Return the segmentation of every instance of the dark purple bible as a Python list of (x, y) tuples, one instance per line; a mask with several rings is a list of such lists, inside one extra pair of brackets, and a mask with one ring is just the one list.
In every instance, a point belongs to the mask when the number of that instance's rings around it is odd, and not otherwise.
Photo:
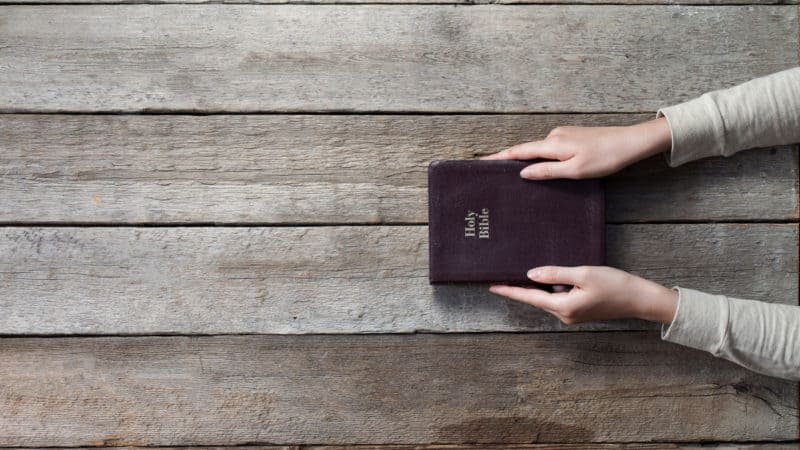
[(535, 285), (526, 275), (529, 269), (543, 265), (559, 265), (568, 266), (605, 264), (605, 207), (603, 186), (600, 179), (530, 181), (520, 177), (519, 172), (534, 161), (441, 160), (430, 163), (428, 175), (430, 283), (479, 282), (500, 282), (521, 285)]

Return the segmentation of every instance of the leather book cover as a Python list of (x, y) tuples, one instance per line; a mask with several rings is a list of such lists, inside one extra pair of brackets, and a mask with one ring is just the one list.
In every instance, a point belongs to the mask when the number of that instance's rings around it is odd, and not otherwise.
[(564, 179), (537, 181), (522, 179), (519, 174), (522, 169), (535, 161), (440, 160), (430, 163), (428, 175), (430, 283), (481, 282), (500, 282), (521, 285), (536, 285), (525, 275), (530, 268), (545, 265), (605, 265), (605, 202), (601, 179), (574, 180)]

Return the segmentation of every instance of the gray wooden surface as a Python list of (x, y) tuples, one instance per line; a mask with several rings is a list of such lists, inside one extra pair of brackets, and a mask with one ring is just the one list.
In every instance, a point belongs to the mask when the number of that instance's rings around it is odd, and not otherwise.
[[(488, 4), (506, 4), (510, 5), (531, 4), (604, 4), (611, 3), (607, 0), (466, 0), (323, 0), (304, 0), (300, 3), (296, 0), (81, 0), (80, 3), (87, 4), (167, 4), (171, 3), (186, 4), (296, 4), (318, 4), (322, 5), (339, 4), (444, 4), (465, 5)], [(798, 4), (797, 0), (617, 0), (613, 4), (634, 5), (660, 4), (675, 5), (783, 5)], [(76, 3), (76, 0), (0, 0), (0, 4), (65, 4)]]
[[(556, 125), (625, 125), (653, 117), (657, 108), (798, 64), (798, 8), (794, 0), (499, 0), (321, 0), (302, 5), (268, 5), (292, 0), (205, 1), (95, 0), (0, 0), (0, 448), (216, 446), (229, 450), (448, 450), (564, 448), (796, 448), (800, 443), (799, 384), (759, 375), (703, 353), (660, 341), (658, 326), (634, 320), (565, 327), (542, 312), (489, 295), (484, 285), (432, 287), (427, 284), (426, 169), (432, 159), (469, 159), (543, 136)], [(667, 168), (661, 154), (606, 179), (609, 263), (659, 282), (770, 302), (798, 304), (798, 147), (778, 147)]]
[[(746, 444), (714, 443), (693, 444), (687, 443), (659, 442), (655, 443), (620, 443), (540, 444), (425, 444), (421, 445), (409, 444), (372, 445), (368, 444), (356, 445), (292, 445), (288, 446), (262, 445), (222, 446), (204, 447), (192, 446), (170, 447), (158, 447), (164, 450), (231, 450), (235, 449), (242, 450), (538, 450), (545, 449), (568, 450), (619, 450), (690, 449), (694, 450), (711, 448), (719, 450), (757, 449), (762, 450), (792, 450), (797, 448), (797, 444), (789, 443), (750, 443)], [(125, 449), (130, 450), (143, 450), (151, 447), (133, 446), (124, 447), (104, 447), (109, 450)], [(76, 449), (89, 450), (96, 447), (72, 447)], [(16, 450), (21, 450), (24, 448), (3, 447)], [(56, 448), (42, 448), (42, 450), (56, 450)]]
[[(541, 115), (406, 115), (214, 115), (210, 116), (66, 115), (9, 115), (0, 122), (0, 188), (5, 195), (0, 207), (0, 222), (185, 223), (424, 223), (427, 219), (427, 163), (434, 159), (465, 159), (490, 153), (521, 142), (542, 138), (553, 128), (562, 124), (607, 125), (627, 124), (653, 117), (645, 114), (549, 114)], [(713, 158), (670, 169), (661, 155), (634, 166), (607, 180), (607, 218), (613, 222), (731, 220), (789, 220), (798, 218), (797, 149), (783, 148), (744, 152), (729, 158)]]
[(5, 89), (0, 91), (0, 111), (286, 111), (565, 112), (649, 111), (715, 89), (797, 65), (797, 6), (729, 6), (519, 5), (515, 6), (475, 5), (464, 8), (442, 5), (415, 6), (377, 5), (275, 5), (271, 7), (238, 5), (129, 5), (5, 6), (3, 25), (0, 29)]
[(761, 376), (693, 349), (679, 352), (650, 332), (619, 333), (489, 334), (438, 335), (157, 337), (44, 339), (26, 338), (0, 340), (0, 378), (6, 386), (0, 392), (0, 400), (11, 414), (0, 416), (1, 444), (37, 446), (65, 440), (80, 445), (171, 445), (200, 442), (223, 445), (247, 442), (356, 444), (374, 442), (377, 434), (386, 442), (551, 442), (687, 440), (776, 440), (797, 436), (797, 383)]
[[(326, 226), (322, 227), (56, 228), (5, 227), (0, 234), (0, 281), (6, 294), (1, 300), (0, 330), (6, 334), (121, 334), (162, 333), (201, 334), (244, 333), (366, 333), (387, 332), (546, 331), (566, 328), (546, 313), (489, 294), (487, 285), (429, 286), (428, 281), (427, 226)], [(608, 225), (608, 263), (662, 283), (787, 304), (798, 304), (798, 232), (796, 224), (683, 224), (637, 225)], [(636, 321), (617, 321), (569, 327), (565, 330), (653, 329), (652, 324)]]
[[(570, 444), (437, 444), (417, 445), (413, 444), (375, 445), (301, 445), (279, 446), (270, 445), (266, 446), (258, 445), (200, 447), (196, 446), (168, 447), (158, 447), (164, 450), (230, 450), (234, 449), (243, 450), (538, 450), (545, 449), (568, 450), (617, 450), (691, 449), (711, 448), (719, 450), (751, 449), (766, 450), (792, 450), (797, 448), (796, 444), (788, 443), (761, 443), (739, 444), (715, 443), (694, 444), (686, 443), (660, 442), (656, 443), (628, 443), (600, 444), (592, 443)], [(143, 450), (151, 447), (133, 446), (104, 448), (109, 449)], [(89, 450), (96, 447), (72, 447), (76, 449)], [(22, 450), (22, 448), (4, 447), (16, 450)], [(44, 448), (41, 450), (55, 450), (55, 448)]]

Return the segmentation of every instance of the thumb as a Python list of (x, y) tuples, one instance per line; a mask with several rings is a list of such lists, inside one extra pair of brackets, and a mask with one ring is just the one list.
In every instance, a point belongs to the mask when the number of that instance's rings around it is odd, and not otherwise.
[(584, 268), (580, 267), (548, 266), (542, 266), (530, 270), (527, 275), (531, 280), (542, 283), (547, 284), (565, 285), (580, 286), (584, 281)]
[(555, 308), (554, 297), (549, 293), (538, 289), (504, 285), (492, 285), (489, 290), (495, 294), (501, 295), (520, 302), (528, 304), (547, 311), (551, 311)]

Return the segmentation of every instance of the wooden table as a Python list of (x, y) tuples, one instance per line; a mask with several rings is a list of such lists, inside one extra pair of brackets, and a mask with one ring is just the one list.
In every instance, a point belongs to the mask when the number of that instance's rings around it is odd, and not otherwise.
[[(561, 444), (565, 447), (670, 446), (703, 442), (799, 445), (798, 384), (758, 375), (701, 352), (660, 341), (658, 327), (638, 320), (564, 326), (545, 313), (490, 295), (484, 286), (431, 287), (427, 282), (426, 169), (432, 159), (471, 158), (540, 137), (559, 124), (623, 125), (653, 117), (655, 109), (798, 64), (798, 8), (794, 1), (702, 0), (702, 7), (661, 0), (538, 4), (479, 4), (406, 0), (284, 3), (280, 0), (226, 2), (139, 0), (2, 0), (0, 8), (0, 375), (0, 447), (293, 445), (298, 446), (463, 444)], [(798, 150), (782, 146), (668, 169), (659, 155), (608, 179), (608, 263), (663, 283), (787, 304), (798, 304)]]

